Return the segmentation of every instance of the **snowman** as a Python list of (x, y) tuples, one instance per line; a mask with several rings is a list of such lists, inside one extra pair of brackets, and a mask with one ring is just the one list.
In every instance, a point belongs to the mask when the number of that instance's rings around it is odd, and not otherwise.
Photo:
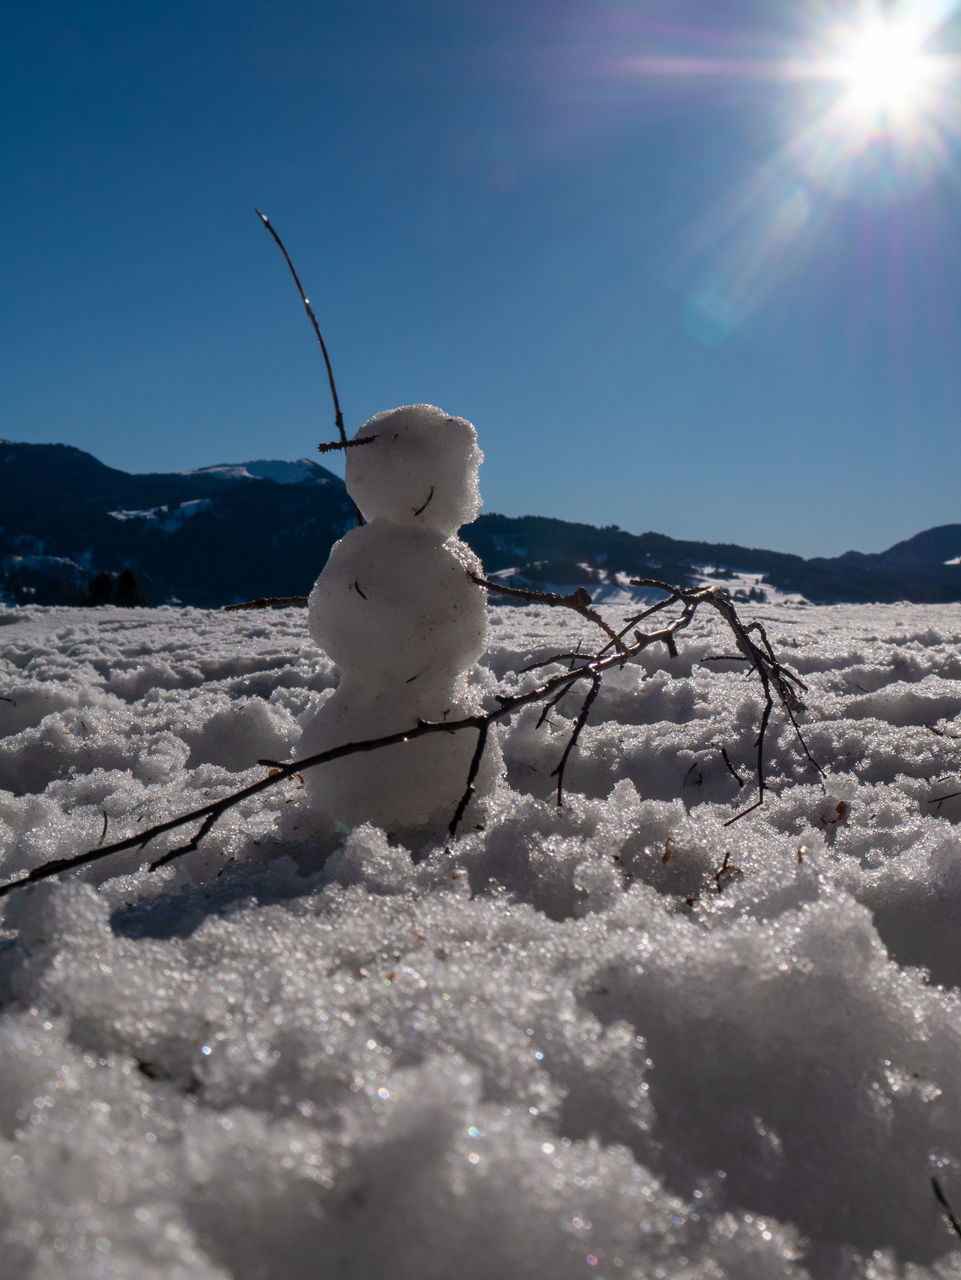
[[(347, 454), (345, 486), (367, 522), (337, 542), (309, 597), (309, 634), (340, 668), (340, 684), (305, 726), (299, 753), (303, 756), (409, 729), (419, 722), (455, 721), (478, 710), (478, 697), (468, 689), (468, 672), (487, 644), (486, 592), (468, 577), (481, 571), (480, 561), (455, 534), (461, 525), (474, 519), (481, 504), (476, 474), (483, 459), (472, 424), (427, 404), (382, 411), (359, 429)], [(447, 826), (464, 792), (477, 739), (474, 731), (429, 734), (414, 741), (337, 759), (305, 773), (307, 802), (329, 825), (343, 831), (368, 821), (394, 834), (437, 835)], [(492, 789), (500, 754), (492, 736), (474, 788), (476, 796)]]

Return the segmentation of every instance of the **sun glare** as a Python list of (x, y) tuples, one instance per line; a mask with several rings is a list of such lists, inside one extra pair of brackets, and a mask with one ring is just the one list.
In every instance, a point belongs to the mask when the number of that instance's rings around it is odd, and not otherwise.
[[(739, 101), (743, 89), (746, 101), (763, 102), (766, 93), (773, 109), (759, 126), (778, 135), (769, 156), (735, 188), (709, 204), (690, 243), (692, 283), (685, 321), (697, 340), (719, 343), (800, 272), (830, 235), (835, 214), (857, 205), (865, 209), (920, 208), (922, 216), (939, 217), (937, 204), (920, 205), (925, 187), (958, 170), (961, 138), (961, 0), (823, 0), (818, 4), (782, 6), (801, 15), (788, 26), (775, 22), (766, 34), (753, 28), (730, 32), (721, 25), (685, 31), (679, 49), (659, 44), (660, 35), (649, 33), (644, 50), (615, 56), (612, 64), (622, 73), (644, 79), (652, 90), (660, 82), (696, 86), (701, 103)], [(714, 122), (705, 111), (705, 132), (710, 135)], [(874, 246), (864, 241), (865, 256)]]
[(853, 35), (846, 55), (842, 58), (839, 70), (842, 82), (849, 85), (845, 104), (857, 113), (884, 114), (893, 117), (908, 115), (921, 106), (932, 78), (931, 62), (920, 52), (922, 36), (914, 27), (907, 23), (888, 24), (880, 22)]

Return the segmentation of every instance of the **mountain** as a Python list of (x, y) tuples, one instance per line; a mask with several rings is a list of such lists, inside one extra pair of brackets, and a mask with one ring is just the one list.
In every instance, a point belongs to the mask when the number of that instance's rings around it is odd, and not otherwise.
[(836, 558), (817, 558), (801, 561), (800, 566), (786, 565), (768, 575), (772, 584), (782, 589), (799, 592), (814, 602), (893, 602), (902, 600), (917, 603), (947, 603), (961, 600), (961, 524), (950, 524), (929, 529), (876, 555), (850, 551)]
[(655, 533), (629, 534), (612, 525), (602, 528), (537, 517), (510, 518), (493, 514), (480, 518), (463, 533), (481, 557), (489, 574), (520, 563), (531, 582), (596, 582), (616, 571), (639, 577), (656, 577), (679, 584), (701, 578), (706, 567), (722, 570), (715, 577), (731, 573), (753, 575), (764, 586), (786, 593), (797, 593), (813, 603), (916, 602), (952, 602), (961, 600), (961, 524), (931, 529), (874, 556), (850, 551), (839, 557), (804, 559), (800, 556), (734, 545), (679, 540)]
[[(73, 446), (0, 442), (0, 597), (15, 603), (77, 603), (94, 575), (132, 569), (150, 600), (214, 607), (240, 599), (306, 594), (326, 560), (332, 543), (354, 525), (354, 510), (341, 479), (314, 461), (259, 460), (213, 466), (190, 472), (130, 474), (107, 466)], [(798, 594), (815, 603), (887, 601), (950, 602), (961, 600), (961, 524), (930, 529), (875, 555), (851, 551), (835, 558), (812, 558), (735, 545), (677, 540), (657, 533), (630, 534), (613, 525), (601, 527), (541, 517), (487, 514), (463, 530), (463, 536), (480, 555), (489, 574), (512, 570), (511, 583), (538, 586), (612, 583), (627, 576), (658, 577), (680, 585), (700, 580), (708, 567), (715, 577), (752, 575), (757, 593), (767, 588)]]
[(149, 599), (215, 607), (232, 600), (268, 595), (303, 594), (316, 576), (332, 545), (354, 522), (353, 507), (339, 478), (309, 459), (294, 463), (266, 461), (206, 468), (193, 472), (134, 475), (105, 466), (90, 455), (70, 446), (20, 444), (4, 441), (0, 443), (0, 589), (15, 602), (76, 603), (80, 592), (97, 572), (134, 569)]

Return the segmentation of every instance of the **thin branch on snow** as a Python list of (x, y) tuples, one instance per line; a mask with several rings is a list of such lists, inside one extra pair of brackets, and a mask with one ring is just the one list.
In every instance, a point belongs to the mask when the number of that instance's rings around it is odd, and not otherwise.
[(585, 697), (576, 721), (562, 755), (558, 764), (552, 772), (552, 776), (557, 776), (557, 805), (561, 806), (563, 797), (563, 782), (566, 765), (586, 722), (592, 705), (598, 693), (601, 682), (601, 673), (594, 672), (591, 687)]
[[(724, 823), (729, 826), (763, 804), (767, 787), (764, 763), (764, 749), (770, 717), (777, 701), (790, 723), (802, 750), (810, 765), (823, 777), (823, 771), (808, 749), (796, 718), (796, 713), (804, 708), (799, 694), (806, 691), (806, 686), (798, 676), (778, 662), (762, 625), (758, 622), (743, 624), (728, 593), (716, 587), (690, 589), (671, 586), (654, 579), (632, 579), (630, 584), (654, 587), (671, 593), (667, 604), (683, 600), (688, 604), (704, 601), (715, 608), (730, 628), (740, 657), (751, 665), (761, 684), (764, 699), (756, 744), (755, 776), (757, 783), (757, 799)], [(652, 608), (626, 624), (625, 631), (635, 622), (652, 613)], [(752, 632), (760, 637), (760, 646), (751, 639)]]
[(961, 791), (956, 791), (939, 796), (930, 798), (926, 803), (940, 806), (945, 801), (961, 796)]
[[(756, 744), (755, 775), (758, 793), (757, 800), (728, 821), (734, 822), (763, 803), (766, 790), (763, 746), (776, 701), (789, 719), (808, 760), (821, 772), (807, 749), (795, 716), (803, 707), (798, 691), (806, 689), (800, 679), (777, 661), (759, 623), (743, 625), (728, 595), (716, 588), (684, 589), (650, 579), (637, 583), (666, 591), (669, 598), (629, 620), (627, 626), (594, 655), (561, 655), (553, 660), (576, 663), (523, 692), (495, 695), (495, 707), (455, 721), (419, 722), (407, 730), (340, 746), (287, 763), (260, 761), (272, 769), (269, 775), (215, 801), (151, 827), (134, 836), (75, 855), (42, 864), (20, 878), (0, 884), (0, 899), (16, 888), (35, 883), (128, 849), (143, 848), (160, 836), (197, 822), (197, 829), (187, 842), (161, 854), (150, 866), (151, 871), (196, 848), (226, 811), (310, 769), (361, 752), (372, 752), (438, 733), (458, 733), (472, 728), (478, 735), (463, 794), (448, 828), (453, 838), (470, 802), (491, 726), (514, 715), (525, 706), (544, 703), (544, 714), (581, 681), (591, 683), (558, 766), (558, 804), (563, 800), (563, 773), (583, 729), (605, 673), (635, 658), (653, 644), (663, 644), (669, 653), (677, 654), (676, 635), (690, 624), (701, 604), (716, 609), (730, 628), (742, 656), (750, 662), (760, 682), (764, 698)], [(644, 633), (636, 629), (636, 623), (671, 604), (682, 605), (681, 611), (658, 630)], [(633, 626), (632, 643), (626, 643), (624, 637)], [(761, 635), (760, 646), (751, 639), (752, 633)]]
[(593, 602), (587, 590), (582, 586), (577, 587), (575, 591), (566, 595), (550, 592), (539, 592), (535, 590), (510, 587), (479, 575), (469, 573), (469, 577), (476, 583), (488, 590), (527, 602), (571, 609), (600, 627), (610, 638), (612, 643), (623, 649), (620, 639), (609, 625), (592, 606)]
[(737, 783), (739, 788), (744, 786), (744, 781), (740, 776), (734, 767), (728, 755), (726, 748), (723, 744), (718, 744), (720, 753), (725, 764)]
[(955, 1234), (961, 1239), (961, 1222), (955, 1214), (936, 1176), (932, 1176), (931, 1181), (933, 1192), (941, 1207), (947, 1220)]
[(474, 794), (476, 781), (487, 742), (491, 721), (482, 716), (478, 725), (478, 738), (469, 768), (465, 788), (449, 826), (449, 833), (452, 838), (457, 830), (469, 804)]

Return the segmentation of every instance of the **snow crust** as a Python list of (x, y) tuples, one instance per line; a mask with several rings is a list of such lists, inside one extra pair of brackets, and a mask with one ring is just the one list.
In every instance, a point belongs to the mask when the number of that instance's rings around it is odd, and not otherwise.
[[(705, 660), (730, 648), (715, 622), (696, 620), (675, 661), (653, 653), (605, 681), (569, 771), (566, 807), (554, 806), (551, 777), (577, 705), (558, 707), (539, 731), (526, 711), (503, 734), (506, 773), (473, 829), (411, 849), (371, 826), (318, 837), (295, 779), (230, 812), (196, 851), (152, 875), (139, 867), (166, 846), (126, 853), (7, 899), (0, 953), (0, 1235), (4, 1273), (32, 1280), (55, 1278), (461, 1277), (883, 1280), (961, 1277), (961, 1251), (932, 1192), (931, 1176), (961, 1208), (961, 758), (961, 619), (955, 606), (812, 607), (760, 604), (754, 610), (778, 651), (810, 686), (803, 731), (828, 777), (822, 787), (785, 727), (772, 733), (769, 803), (731, 828), (722, 824), (748, 798), (758, 696), (739, 665)], [(263, 613), (0, 608), (0, 844), (4, 877), (136, 831), (263, 776), (256, 758), (283, 758), (336, 680), (333, 661), (305, 637), (303, 612)], [(548, 610), (493, 607), (488, 648), (472, 679), (479, 696), (532, 679), (519, 668), (591, 641), (589, 624)]]

